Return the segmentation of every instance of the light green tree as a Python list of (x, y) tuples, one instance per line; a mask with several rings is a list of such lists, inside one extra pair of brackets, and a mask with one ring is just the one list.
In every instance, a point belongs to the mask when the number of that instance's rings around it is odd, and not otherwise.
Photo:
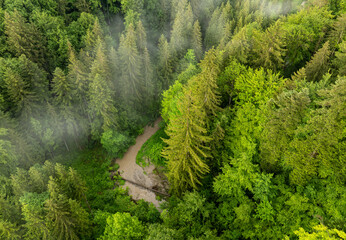
[(137, 217), (133, 216), (132, 216), (128, 213), (121, 213), (119, 212), (112, 215), (107, 218), (107, 224), (104, 233), (98, 240), (104, 240), (115, 239), (113, 240), (131, 239), (135, 240), (138, 239), (143, 239), (146, 233), (145, 228), (142, 224), (138, 219)]
[(209, 167), (205, 162), (205, 158), (209, 157), (209, 149), (206, 145), (211, 139), (206, 134), (206, 114), (202, 104), (191, 86), (191, 88), (184, 89), (182, 98), (179, 101), (177, 105), (177, 110), (181, 113), (177, 116), (174, 116), (167, 127), (166, 132), (170, 139), (164, 140), (168, 145), (162, 152), (163, 156), (168, 160), (168, 178), (171, 184), (171, 190), (174, 192), (179, 194), (188, 189), (193, 188), (197, 188), (203, 175), (209, 171)]
[(219, 104), (220, 106), (220, 96), (218, 91), (217, 80), (218, 75), (220, 71), (221, 58), (221, 54), (215, 49), (210, 49), (205, 55), (204, 59), (200, 63), (201, 73), (197, 75), (197, 77), (192, 79), (195, 80), (192, 84), (195, 84), (197, 89), (195, 94), (199, 95), (200, 100), (199, 100), (204, 108), (207, 115), (211, 114), (215, 115), (220, 109)]
[(313, 228), (315, 232), (311, 233), (307, 232), (302, 228), (299, 228), (299, 230), (293, 232), (299, 237), (300, 240), (311, 240), (320, 239), (331, 240), (346, 239), (346, 233), (340, 230), (334, 229), (327, 229), (329, 228), (322, 224), (318, 225), (313, 227)]

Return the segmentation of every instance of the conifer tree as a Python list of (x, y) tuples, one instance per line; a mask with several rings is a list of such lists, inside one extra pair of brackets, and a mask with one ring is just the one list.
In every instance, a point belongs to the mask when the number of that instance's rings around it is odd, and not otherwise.
[(50, 238), (50, 232), (46, 224), (45, 217), (46, 214), (44, 208), (44, 203), (48, 197), (47, 193), (40, 194), (32, 193), (25, 193), (25, 195), (20, 198), (22, 213), (23, 217), (26, 222), (24, 226), (27, 230), (25, 235), (25, 239), (31, 239), (29, 240), (39, 239), (43, 239), (45, 240)]
[[(149, 52), (147, 48), (144, 49), (143, 62), (143, 69), (145, 86), (144, 88), (146, 92), (145, 97), (145, 102), (148, 107), (151, 103), (152, 103), (154, 95), (154, 87), (153, 76), (154, 78), (153, 72), (153, 68), (150, 60), (150, 56)], [(158, 93), (158, 88), (157, 91)]]
[(142, 89), (143, 85), (141, 72), (142, 64), (141, 57), (138, 51), (136, 42), (137, 40), (135, 31), (134, 26), (131, 24), (127, 27), (126, 36), (122, 35), (120, 41), (119, 52), (119, 56), (121, 63), (121, 72), (122, 70), (121, 79), (122, 99), (129, 104), (133, 106), (140, 103), (142, 99)]
[(118, 54), (114, 47), (109, 47), (111, 48), (107, 51), (108, 53), (108, 58), (110, 73), (110, 78), (112, 83), (110, 85), (111, 88), (114, 93), (114, 96), (120, 96), (120, 83), (119, 76), (121, 72), (120, 66), (120, 62)]
[(55, 239), (61, 240), (66, 239), (70, 240), (79, 239), (78, 234), (79, 236), (82, 232), (85, 236), (88, 233), (89, 221), (87, 212), (84, 210), (76, 200), (70, 199), (64, 194), (61, 191), (61, 187), (57, 184), (56, 179), (51, 177), (48, 184), (49, 198), (45, 203), (45, 209), (47, 213), (46, 218), (46, 223), (49, 228), (51, 232), (51, 236)]
[(169, 145), (163, 149), (162, 153), (165, 158), (168, 159), (168, 178), (171, 184), (171, 190), (176, 193), (180, 194), (187, 189), (196, 188), (200, 183), (201, 178), (209, 171), (209, 167), (205, 162), (205, 158), (209, 157), (209, 148), (205, 144), (211, 140), (210, 137), (206, 136), (206, 114), (202, 106), (200, 99), (196, 98), (196, 91), (192, 88), (186, 88), (182, 97), (177, 106), (178, 110), (181, 114), (171, 119), (166, 131), (169, 138), (163, 141)]
[(43, 68), (47, 70), (48, 66), (46, 63), (45, 55), (46, 53), (46, 44), (41, 34), (36, 27), (32, 24), (26, 23), (24, 17), (16, 10), (11, 13), (5, 12), (5, 32), (8, 36), (7, 40), (9, 46), (16, 56), (25, 55), (32, 61), (39, 64)]
[(346, 20), (346, 13), (341, 14), (334, 23), (329, 37), (330, 47), (332, 54), (338, 46), (344, 39), (345, 42), (345, 38)]
[(304, 67), (300, 69), (295, 73), (291, 76), (292, 80), (297, 81), (301, 81), (305, 79), (306, 79), (306, 72), (305, 67)]
[(317, 51), (310, 61), (305, 67), (306, 77), (308, 81), (312, 81), (314, 82), (320, 80), (322, 77), (326, 72), (328, 70), (330, 53), (329, 44), (328, 40), (323, 46), (322, 48)]
[(190, 48), (191, 44), (190, 42), (192, 31), (193, 33), (193, 14), (191, 6), (186, 0), (183, 0), (179, 2), (179, 6), (178, 11), (174, 20), (174, 21), (171, 33), (171, 40), (170, 42), (172, 54), (173, 54), (179, 57), (184, 54), (187, 49)]
[(20, 235), (18, 232), (19, 228), (14, 224), (8, 221), (4, 221), (3, 219), (0, 219), (0, 237), (3, 239), (11, 240), (15, 240), (20, 239)]
[(218, 75), (220, 71), (221, 57), (215, 49), (210, 49), (206, 54), (204, 58), (201, 62), (200, 65), (202, 71), (195, 79), (194, 78), (197, 90), (196, 94), (198, 94), (201, 103), (204, 108), (207, 115), (211, 114), (214, 115), (220, 110), (220, 96), (218, 91), (217, 80)]
[(219, 47), (221, 50), (225, 49), (227, 45), (231, 39), (232, 30), (234, 22), (232, 21), (230, 21), (226, 23), (224, 28), (223, 31), (223, 35), (220, 41)]
[(29, 98), (33, 100), (33, 94), (29, 89), (29, 85), (22, 78), (19, 74), (15, 72), (10, 68), (8, 68), (6, 72), (4, 74), (4, 80), (7, 92), (9, 98), (13, 103), (15, 107), (16, 105), (16, 112), (19, 113), (22, 109), (27, 101), (24, 101), (28, 98), (29, 100)]
[(57, 67), (53, 74), (53, 81), (52, 79), (53, 87), (52, 91), (55, 95), (55, 101), (57, 105), (68, 106), (70, 106), (72, 101), (72, 97), (73, 93), (72, 92), (72, 88), (71, 84), (62, 69), (58, 68)]
[(249, 62), (250, 54), (251, 49), (252, 51), (253, 39), (254, 33), (260, 29), (260, 26), (255, 22), (250, 24), (249, 24), (240, 29), (233, 37), (231, 41), (226, 45), (225, 50), (227, 55), (233, 57), (240, 62), (240, 63), (245, 64)]
[(103, 31), (99, 23), (99, 22), (98, 18), (95, 18), (94, 24), (92, 28), (93, 29), (88, 29), (85, 40), (85, 49), (91, 56), (95, 56), (96, 52), (97, 43), (98, 39), (104, 40)]
[(283, 59), (284, 53), (283, 44), (283, 40), (281, 39), (281, 35), (282, 29), (280, 25), (280, 21), (277, 21), (274, 25), (269, 28), (263, 33), (256, 31), (256, 34), (254, 38), (255, 42), (254, 52), (256, 56), (255, 57), (254, 62), (259, 66), (276, 71), (281, 69), (283, 65), (284, 60)]
[(69, 81), (72, 84), (73, 88), (74, 96), (73, 101), (77, 103), (81, 108), (82, 109), (82, 113), (85, 114), (86, 112), (87, 106), (86, 91), (87, 93), (89, 83), (88, 82), (88, 72), (85, 66), (77, 57), (71, 45), (69, 43), (69, 58), (68, 73), (67, 77)]
[(202, 41), (201, 28), (198, 20), (195, 22), (193, 26), (192, 41), (191, 46), (194, 51), (196, 58), (197, 62), (198, 61), (202, 58)]
[(143, 54), (147, 46), (147, 38), (145, 29), (143, 25), (142, 21), (138, 21), (138, 23), (136, 25), (136, 37), (137, 39), (136, 44), (140, 53)]
[(9, 177), (12, 172), (16, 169), (18, 162), (18, 157), (14, 150), (15, 150), (14, 146), (8, 138), (9, 133), (8, 129), (2, 128), (0, 128), (0, 165), (1, 167), (0, 176), (4, 176)]
[(159, 43), (158, 48), (159, 46), (158, 73), (162, 84), (162, 88), (167, 90), (171, 83), (172, 73), (173, 69), (172, 62), (172, 57), (169, 45), (164, 35), (161, 35), (160, 40), (159, 38)]
[(97, 138), (101, 136), (101, 129), (106, 130), (116, 125), (116, 115), (115, 115), (117, 111), (114, 106), (114, 103), (111, 97), (111, 94), (104, 78), (100, 74), (96, 74), (92, 80), (90, 84), (90, 88), (89, 95), (90, 93), (89, 111), (91, 115), (92, 119), (91, 127), (92, 135)]
[(232, 30), (232, 26), (231, 25), (230, 20), (232, 13), (232, 9), (231, 5), (229, 1), (226, 2), (228, 3), (222, 3), (219, 7), (215, 9), (210, 19), (210, 21), (208, 27), (206, 31), (205, 41), (205, 45), (207, 49), (218, 46), (221, 41), (224, 47), (225, 46), (230, 36)]
[(81, 12), (88, 12), (90, 11), (90, 7), (89, 3), (85, 0), (77, 0), (72, 4)]
[(99, 38), (97, 49), (96, 56), (90, 72), (89, 100), (88, 109), (91, 116), (93, 120), (91, 124), (92, 134), (96, 137), (100, 137), (101, 133), (100, 132), (101, 128), (105, 130), (111, 127), (115, 127), (116, 123), (116, 117), (115, 115), (117, 111), (114, 106), (113, 97), (111, 90), (114, 87), (110, 87), (112, 83), (110, 80), (110, 73), (108, 60), (104, 52), (103, 45)]
[(338, 69), (338, 74), (341, 76), (345, 76), (346, 74), (346, 40), (345, 40), (340, 43), (340, 49), (335, 54), (336, 57), (333, 62), (334, 64)]

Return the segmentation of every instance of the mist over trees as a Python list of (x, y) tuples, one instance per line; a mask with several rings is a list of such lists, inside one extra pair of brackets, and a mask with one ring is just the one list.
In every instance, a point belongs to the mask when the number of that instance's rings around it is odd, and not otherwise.
[[(0, 239), (290, 239), (346, 239), (346, 224), (346, 4), (345, 0), (69, 0), (0, 0)], [(145, 151), (140, 154), (161, 170), (168, 180), (170, 194), (160, 212), (153, 205), (142, 200), (134, 202), (125, 190), (114, 183), (123, 181), (118, 176), (111, 178), (109, 173), (117, 170), (111, 160), (122, 156), (147, 124), (159, 117), (163, 119), (160, 131), (147, 142)]]

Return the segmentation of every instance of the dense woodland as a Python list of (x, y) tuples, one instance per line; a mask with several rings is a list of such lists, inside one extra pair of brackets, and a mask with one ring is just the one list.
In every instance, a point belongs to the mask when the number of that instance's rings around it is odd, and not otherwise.
[[(167, 239), (346, 239), (346, 0), (90, 0), (0, 0), (0, 239), (62, 240), (67, 239)], [(111, 160), (121, 156), (143, 131), (143, 127), (159, 117), (163, 118), (161, 129), (145, 144), (137, 157), (139, 164), (145, 157), (162, 170), (169, 180), (171, 197), (167, 198), (161, 213), (151, 204), (143, 201), (133, 202), (125, 190), (113, 183), (122, 179), (110, 179), (110, 172), (117, 169)]]

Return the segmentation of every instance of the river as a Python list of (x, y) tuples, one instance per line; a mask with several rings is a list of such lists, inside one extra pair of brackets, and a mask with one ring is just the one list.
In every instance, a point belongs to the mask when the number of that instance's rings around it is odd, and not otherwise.
[(136, 157), (143, 144), (159, 129), (159, 122), (161, 121), (161, 117), (155, 121), (154, 126), (147, 125), (144, 129), (144, 133), (136, 138), (136, 144), (130, 147), (123, 157), (120, 159), (116, 159), (116, 163), (120, 165), (118, 170), (123, 178), (131, 181), (138, 184), (129, 183), (131, 182), (125, 180), (125, 184), (121, 187), (128, 188), (129, 194), (134, 200), (138, 200), (142, 199), (148, 202), (153, 203), (158, 209), (161, 202), (156, 199), (156, 195), (154, 192), (139, 186), (140, 185), (144, 186), (150, 189), (158, 184), (159, 179), (153, 172), (156, 166), (150, 165), (144, 169), (136, 164)]

